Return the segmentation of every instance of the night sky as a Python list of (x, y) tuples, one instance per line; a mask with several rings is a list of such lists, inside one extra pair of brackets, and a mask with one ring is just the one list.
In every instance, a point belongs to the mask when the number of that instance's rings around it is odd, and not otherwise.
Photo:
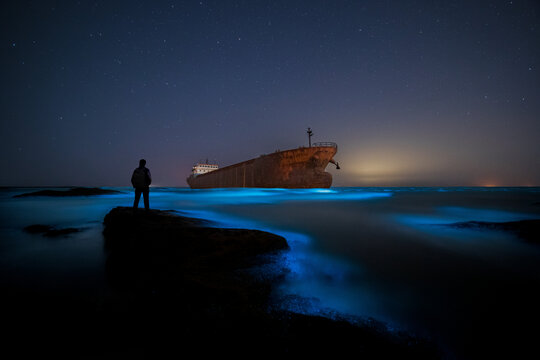
[(190, 1), (17, 1), (3, 2), (1, 14), (1, 122), (2, 186), (128, 186), (132, 171), (144, 157), (157, 186), (185, 186), (193, 163), (207, 158), (224, 166), (272, 152), (307, 145), (306, 127), (314, 129), (313, 141), (337, 141), (340, 171), (329, 165), (336, 186), (451, 186), (470, 185), (525, 186), (540, 185), (540, 1), (524, 1)]

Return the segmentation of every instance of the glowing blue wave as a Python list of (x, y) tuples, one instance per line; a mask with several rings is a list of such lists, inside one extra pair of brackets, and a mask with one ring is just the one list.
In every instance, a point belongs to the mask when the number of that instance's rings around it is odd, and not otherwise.
[(185, 201), (195, 201), (199, 203), (216, 204), (274, 204), (292, 201), (346, 201), (363, 200), (388, 197), (392, 196), (392, 192), (380, 190), (376, 191), (361, 189), (286, 189), (246, 188), (224, 189), (200, 189), (196, 190), (180, 188), (176, 189), (172, 188), (156, 188), (151, 191), (153, 196), (159, 198), (165, 196), (178, 197)]
[(275, 295), (278, 299), (281, 307), (298, 313), (322, 315), (331, 317), (337, 314), (341, 317), (349, 316), (358, 312), (358, 307), (373, 308), (373, 304), (368, 305), (374, 297), (366, 290), (353, 295), (345, 284), (353, 277), (358, 278), (362, 272), (360, 266), (328, 255), (315, 252), (311, 247), (311, 238), (305, 234), (268, 227), (261, 223), (207, 210), (181, 210), (180, 213), (185, 216), (209, 220), (213, 222), (210, 226), (225, 228), (239, 228), (266, 231), (282, 236), (287, 240), (290, 250), (283, 253), (279, 260), (279, 266), (287, 270), (287, 276)]

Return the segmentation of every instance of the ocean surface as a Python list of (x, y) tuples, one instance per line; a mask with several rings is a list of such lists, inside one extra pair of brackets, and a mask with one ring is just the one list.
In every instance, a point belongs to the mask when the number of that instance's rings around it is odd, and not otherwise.
[[(478, 228), (453, 227), (447, 224), (470, 221), (503, 222), (540, 218), (540, 188), (339, 188), (298, 190), (276, 189), (228, 189), (194, 190), (186, 188), (151, 188), (150, 199), (151, 208), (177, 210), (183, 215), (213, 220), (216, 226), (265, 230), (284, 236), (292, 247), (278, 259), (288, 271), (285, 280), (276, 291), (277, 305), (298, 312), (333, 317), (343, 317), (354, 321), (371, 318), (384, 323), (390, 331), (403, 331), (431, 339), (439, 344), (448, 358), (475, 358), (486, 349), (508, 346), (528, 352), (537, 351), (540, 294), (540, 244), (529, 243), (508, 232)], [(1, 188), (0, 193), (0, 283), (2, 291), (78, 293), (96, 296), (107, 291), (104, 268), (106, 257), (102, 235), (104, 215), (115, 206), (132, 206), (133, 192), (131, 188), (107, 188), (121, 191), (121, 194), (83, 197), (12, 197), (18, 194), (40, 190), (36, 188)], [(82, 228), (81, 232), (54, 238), (24, 232), (23, 227), (34, 224)]]

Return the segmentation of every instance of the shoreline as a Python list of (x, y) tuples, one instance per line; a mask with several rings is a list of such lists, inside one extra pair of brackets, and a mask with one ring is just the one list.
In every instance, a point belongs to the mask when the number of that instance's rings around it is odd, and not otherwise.
[(298, 314), (288, 311), (272, 309), (270, 301), (272, 289), (284, 274), (269, 274), (254, 277), (250, 270), (274, 260), (266, 255), (275, 255), (290, 248), (284, 238), (264, 231), (207, 227), (208, 221), (180, 216), (170, 211), (152, 210), (147, 214), (141, 209), (135, 212), (130, 208), (116, 207), (106, 216), (104, 234), (109, 256), (107, 263), (108, 278), (125, 292), (137, 294), (138, 300), (131, 297), (132, 305), (149, 313), (159, 312), (183, 324), (179, 330), (185, 339), (184, 345), (203, 347), (209, 344), (219, 345), (220, 350), (215, 353), (249, 354), (262, 349), (275, 355), (296, 354), (349, 354), (353, 351), (369, 356), (399, 356), (403, 358), (435, 358), (439, 355), (433, 344), (402, 334), (391, 334), (381, 324), (369, 323), (354, 325), (344, 320), (333, 320), (319, 316)]
[(392, 334), (380, 323), (353, 324), (345, 320), (299, 314), (277, 309), (271, 305), (271, 291), (285, 274), (280, 272), (254, 276), (253, 268), (272, 262), (276, 255), (289, 249), (285, 238), (264, 231), (208, 227), (209, 222), (177, 215), (174, 211), (152, 210), (148, 213), (141, 209), (134, 213), (130, 207), (115, 207), (104, 218), (104, 246), (106, 253), (105, 274), (109, 291), (92, 295), (72, 289), (45, 292), (8, 289), (5, 308), (9, 309), (6, 324), (11, 330), (5, 342), (22, 356), (50, 355), (59, 358), (98, 358), (117, 355), (144, 358), (157, 358), (194, 353), (202, 355), (325, 355), (330, 356), (355, 354), (370, 358), (393, 357), (421, 359), (441, 358), (439, 350), (429, 341), (404, 334)]

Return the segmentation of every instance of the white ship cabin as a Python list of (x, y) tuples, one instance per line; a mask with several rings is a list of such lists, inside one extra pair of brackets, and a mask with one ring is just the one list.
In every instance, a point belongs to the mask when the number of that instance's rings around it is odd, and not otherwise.
[(197, 175), (205, 174), (206, 173), (217, 170), (219, 168), (217, 164), (199, 163), (198, 163), (193, 166), (192, 170), (192, 174), (196, 176)]

